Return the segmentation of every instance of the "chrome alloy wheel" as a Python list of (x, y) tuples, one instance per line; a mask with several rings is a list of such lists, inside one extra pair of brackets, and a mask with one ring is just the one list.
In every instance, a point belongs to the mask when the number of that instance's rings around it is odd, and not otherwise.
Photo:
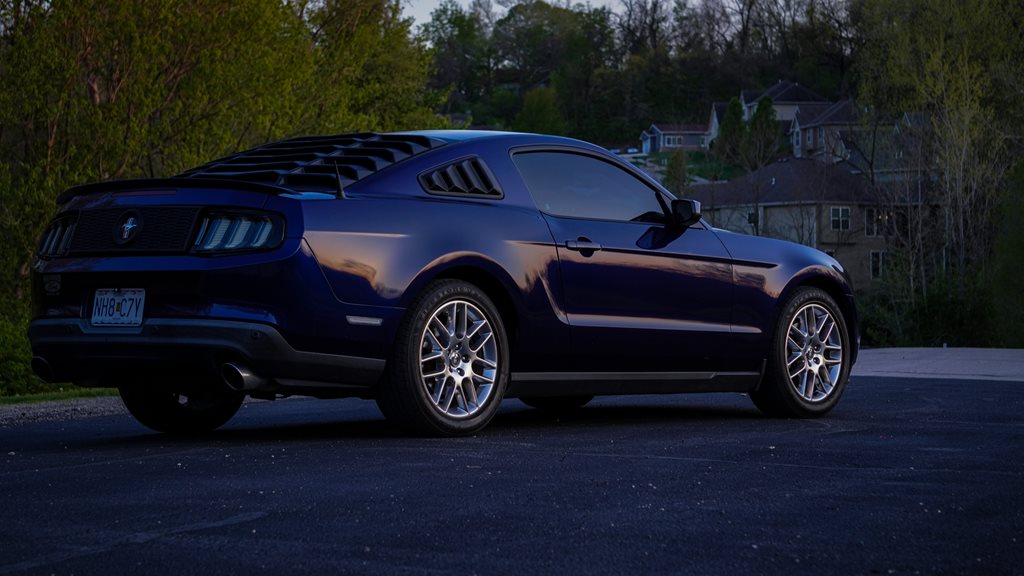
[(842, 331), (829, 311), (819, 304), (810, 303), (804, 306), (797, 311), (790, 323), (787, 335), (787, 372), (792, 386), (803, 399), (812, 402), (818, 402), (827, 398), (835, 387), (842, 372), (843, 354), (843, 340)]
[(422, 384), (435, 409), (445, 416), (456, 418), (467, 418), (477, 413), (490, 399), (498, 371), (499, 357), (497, 344), (491, 325), (478, 307), (466, 300), (454, 300), (443, 304), (432, 314), (423, 331), (420, 348), (420, 372)]

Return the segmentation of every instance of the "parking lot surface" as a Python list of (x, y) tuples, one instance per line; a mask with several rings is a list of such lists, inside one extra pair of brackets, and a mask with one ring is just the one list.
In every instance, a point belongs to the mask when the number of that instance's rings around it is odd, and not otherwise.
[(17, 424), (0, 428), (0, 574), (144, 574), (375, 573), (548, 574), (1024, 574), (1024, 384), (1019, 382), (855, 376), (837, 410), (822, 420), (765, 419), (743, 395), (636, 396), (598, 399), (572, 416), (553, 419), (508, 399), (494, 422), (478, 437), (459, 439), (404, 438), (385, 424), (372, 402), (292, 399), (248, 404), (227, 427), (207, 437), (176, 439), (151, 433), (123, 414)]

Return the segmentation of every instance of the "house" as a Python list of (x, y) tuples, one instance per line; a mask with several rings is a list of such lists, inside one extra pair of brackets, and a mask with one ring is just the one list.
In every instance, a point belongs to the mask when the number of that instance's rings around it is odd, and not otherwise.
[(859, 114), (852, 100), (847, 99), (830, 104), (810, 103), (799, 105), (789, 127), (789, 132), (794, 156), (798, 158), (811, 158), (826, 162), (835, 162), (850, 159), (850, 144), (856, 139), (855, 134), (859, 129)]
[(704, 217), (717, 227), (736, 232), (753, 234), (787, 240), (811, 246), (833, 255), (847, 268), (856, 287), (860, 289), (868, 288), (880, 277), (885, 261), (885, 240), (880, 211), (870, 189), (869, 181), (859, 169), (844, 162), (826, 163), (806, 158), (786, 158), (728, 182), (711, 182), (693, 185), (690, 196), (702, 203)]
[(685, 150), (707, 150), (708, 142), (707, 126), (695, 124), (655, 123), (641, 134), (642, 152), (648, 154), (676, 149)]
[[(752, 118), (759, 102), (767, 97), (772, 103), (781, 133), (789, 135), (791, 124), (800, 109), (804, 107), (818, 107), (823, 110), (832, 104), (811, 90), (797, 83), (780, 80), (775, 84), (765, 90), (741, 90), (739, 98), (743, 111), (743, 120), (749, 122)], [(717, 138), (728, 104), (727, 102), (713, 102), (706, 131), (708, 135), (707, 140), (709, 144)]]
[(712, 142), (717, 138), (725, 113), (728, 104), (725, 102), (713, 102), (707, 130), (708, 136), (708, 143)]
[(826, 99), (806, 87), (794, 82), (779, 80), (776, 84), (762, 91), (754, 90), (743, 90), (740, 95), (740, 99), (744, 114), (744, 120), (749, 121), (752, 117), (761, 99), (767, 98), (772, 102), (777, 120), (788, 122), (792, 120), (801, 104), (826, 102)]

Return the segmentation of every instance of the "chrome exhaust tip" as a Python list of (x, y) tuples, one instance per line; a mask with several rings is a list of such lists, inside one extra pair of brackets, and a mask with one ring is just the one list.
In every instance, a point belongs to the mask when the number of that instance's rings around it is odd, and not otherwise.
[(231, 362), (222, 364), (220, 372), (221, 376), (226, 385), (233, 390), (240, 392), (247, 392), (260, 389), (267, 385), (267, 380), (257, 375), (244, 365)]

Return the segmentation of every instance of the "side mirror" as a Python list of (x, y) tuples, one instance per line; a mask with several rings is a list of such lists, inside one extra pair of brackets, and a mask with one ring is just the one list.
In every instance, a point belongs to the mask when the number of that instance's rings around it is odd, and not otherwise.
[(671, 205), (673, 222), (674, 225), (685, 228), (699, 221), (701, 217), (701, 205), (699, 201), (684, 199), (678, 199), (672, 201)]

